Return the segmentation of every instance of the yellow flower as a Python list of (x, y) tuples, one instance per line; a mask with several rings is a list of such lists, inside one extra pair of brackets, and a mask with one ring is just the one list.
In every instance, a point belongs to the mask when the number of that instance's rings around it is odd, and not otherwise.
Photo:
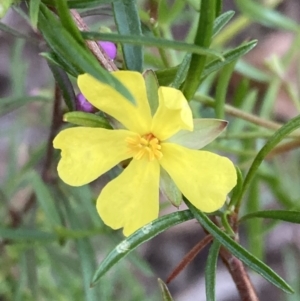
[[(190, 108), (181, 91), (168, 87), (162, 87), (158, 88), (159, 104), (156, 113), (152, 117), (147, 97), (144, 78), (140, 73), (128, 71), (117, 71), (112, 74), (132, 93), (136, 101), (136, 105), (132, 104), (111, 87), (98, 81), (87, 74), (79, 75), (78, 80), (78, 86), (85, 97), (96, 107), (120, 122), (125, 128), (111, 130), (100, 128), (76, 127), (64, 130), (58, 134), (54, 141), (54, 147), (62, 150), (61, 159), (58, 165), (58, 172), (61, 179), (68, 184), (74, 186), (81, 186), (94, 180), (122, 161), (127, 159), (132, 158), (127, 168), (117, 177), (106, 185), (97, 199), (97, 211), (105, 223), (114, 229), (124, 228), (123, 232), (126, 237), (139, 228), (157, 218), (159, 211), (159, 188), (160, 168), (164, 169), (173, 180), (183, 194), (199, 209), (205, 212), (212, 212), (223, 206), (227, 195), (236, 183), (236, 174), (234, 166), (230, 160), (210, 152), (197, 150), (215, 138), (217, 134), (211, 138), (207, 135), (201, 135), (203, 125), (217, 122), (217, 127), (225, 127), (227, 122), (203, 119), (193, 121)], [(202, 139), (197, 139), (197, 134)]]

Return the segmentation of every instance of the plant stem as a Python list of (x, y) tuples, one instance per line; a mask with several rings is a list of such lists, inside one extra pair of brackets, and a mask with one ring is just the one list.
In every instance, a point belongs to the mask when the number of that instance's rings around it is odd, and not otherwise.
[(223, 247), (221, 247), (220, 251), (220, 255), (229, 272), (231, 275), (234, 282), (236, 286), (242, 301), (259, 301), (257, 294), (249, 277), (242, 262), (235, 257), (231, 254)]
[[(283, 124), (268, 120), (262, 118), (257, 116), (250, 113), (245, 112), (230, 105), (226, 104), (225, 103), (224, 109), (227, 114), (237, 117), (250, 122), (256, 125), (272, 130), (277, 130), (283, 126)], [(210, 107), (215, 107), (216, 103), (214, 99), (208, 96), (204, 95), (196, 94), (193, 99), (194, 100), (203, 104)], [(286, 137), (288, 138), (299, 138), (300, 132), (298, 131), (293, 131), (295, 132)]]
[[(86, 41), (86, 43), (88, 47), (95, 56), (100, 63), (106, 70), (111, 71), (109, 72), (114, 71), (118, 70), (118, 69), (114, 63), (113, 60), (111, 60), (103, 49), (97, 42), (93, 41)], [(77, 26), (80, 31), (89, 31), (89, 29), (77, 11), (73, 9), (70, 10), (70, 11), (73, 18)]]

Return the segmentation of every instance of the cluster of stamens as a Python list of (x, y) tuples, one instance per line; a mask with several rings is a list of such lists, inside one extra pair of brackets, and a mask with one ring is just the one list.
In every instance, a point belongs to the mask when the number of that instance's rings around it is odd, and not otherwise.
[(127, 137), (126, 140), (130, 153), (134, 156), (132, 157), (138, 160), (139, 160), (146, 156), (148, 157), (149, 161), (153, 161), (155, 159), (161, 159), (163, 155), (161, 151), (161, 147), (160, 142), (152, 133), (147, 134), (142, 136), (138, 135), (135, 137)]

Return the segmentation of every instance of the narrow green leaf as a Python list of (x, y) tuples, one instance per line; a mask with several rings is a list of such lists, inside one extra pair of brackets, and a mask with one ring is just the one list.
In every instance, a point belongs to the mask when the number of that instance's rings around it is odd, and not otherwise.
[(252, 180), (255, 176), (258, 169), (260, 165), (269, 152), (288, 135), (295, 130), (300, 127), (300, 116), (297, 116), (290, 120), (273, 134), (268, 141), (264, 146), (258, 153), (254, 159), (254, 160), (245, 178), (239, 197), (239, 201), (242, 200), (243, 196), (248, 188)]
[(0, 237), (3, 239), (7, 239), (21, 241), (28, 241), (41, 242), (48, 241), (50, 242), (56, 240), (57, 238), (54, 234), (42, 231), (30, 229), (19, 228), (15, 229), (7, 228), (1, 228), (0, 226)]
[(62, 92), (63, 98), (70, 111), (74, 111), (76, 107), (76, 96), (73, 89), (73, 86), (69, 78), (63, 69), (62, 69), (56, 65), (50, 63), (48, 65), (50, 68), (57, 84)]
[(224, 67), (221, 71), (218, 79), (216, 87), (215, 102), (215, 114), (216, 118), (223, 119), (225, 118), (225, 113), (224, 109), (227, 95), (228, 87), (231, 76), (234, 70), (235, 62), (235, 61), (225, 66)]
[[(194, 42), (194, 44), (202, 47), (209, 48), (211, 40), (213, 33), (213, 28), (215, 17), (216, 0), (212, 0), (208, 1), (201, 1), (200, 15), (198, 25), (196, 36)], [(203, 71), (206, 61), (207, 55), (203, 55), (193, 54), (191, 60), (191, 61), (186, 79), (182, 88), (183, 93), (188, 101), (190, 101), (199, 87), (201, 80), (201, 75)]]
[(194, 216), (198, 221), (209, 233), (213, 235), (216, 240), (217, 240), (225, 247), (237, 258), (267, 280), (282, 290), (288, 293), (293, 293), (293, 289), (287, 284), (285, 280), (278, 275), (268, 266), (254, 256), (227, 235), (221, 230), (203, 213), (197, 209), (184, 197), (185, 202), (190, 210)]
[(1, 22), (0, 23), (0, 31), (6, 32), (7, 33), (15, 37), (25, 39), (30, 42), (35, 43), (33, 44), (38, 44), (39, 42), (39, 41), (25, 34), (21, 33), (18, 31)]
[[(41, 6), (38, 26), (48, 44), (60, 59), (66, 64), (70, 64), (82, 71), (79, 74), (88, 73), (98, 80), (107, 84), (114, 88), (131, 102), (136, 103), (130, 92), (112, 75), (101, 67), (95, 57), (84, 47), (77, 42), (62, 26), (50, 11), (42, 3)], [(58, 31), (61, 34), (57, 34)]]
[(106, 119), (102, 116), (90, 113), (75, 111), (73, 112), (69, 112), (65, 114), (64, 113), (63, 120), (65, 121), (74, 124), (87, 127), (97, 127), (109, 129), (112, 129), (112, 127)]
[(237, 166), (235, 166), (237, 175), (237, 183), (232, 192), (232, 194), (230, 202), (228, 206), (230, 208), (236, 205), (238, 201), (238, 198), (242, 188), (243, 184), (243, 175), (239, 167)]
[(157, 78), (154, 71), (152, 70), (146, 70), (143, 74), (143, 76), (145, 80), (146, 88), (147, 92), (147, 96), (151, 111), (153, 117), (158, 107), (159, 102), (158, 95), (158, 89), (159, 87)]
[(173, 87), (177, 89), (179, 89), (183, 82), (185, 81), (189, 67), (191, 60), (192, 55), (190, 54), (186, 54), (184, 58), (178, 68), (173, 81), (171, 85), (171, 87)]
[(55, 0), (55, 3), (58, 14), (60, 19), (63, 26), (73, 37), (79, 44), (84, 45), (84, 41), (81, 35), (79, 30), (75, 24), (70, 14), (68, 6), (66, 0)]
[[(119, 1), (121, 0), (67, 0), (67, 3), (69, 8), (78, 9), (82, 9), (93, 8), (98, 7), (103, 4), (109, 4), (113, 2)], [(43, 3), (47, 5), (48, 6), (54, 6), (54, 1), (56, 0), (43, 0)]]
[(42, 180), (40, 176), (34, 171), (30, 171), (25, 177), (26, 182), (30, 183), (30, 184), (34, 191), (36, 195), (37, 200), (50, 224), (54, 227), (61, 226), (62, 224), (57, 208), (57, 203), (52, 196), (47, 186)]
[(92, 280), (92, 286), (112, 267), (119, 261), (129, 254), (130, 252), (134, 250), (140, 245), (156, 236), (160, 233), (175, 225), (182, 223), (193, 218), (194, 218), (189, 209), (184, 211), (176, 212), (159, 218), (148, 224), (143, 227), (135, 232), (126, 239), (121, 242), (116, 248), (112, 250), (100, 264), (100, 265), (96, 271)]
[(173, 299), (166, 284), (159, 278), (158, 277), (158, 282), (162, 293), (163, 301), (173, 301)]
[(81, 239), (76, 241), (76, 245), (80, 260), (81, 267), (82, 271), (84, 289), (85, 289), (86, 300), (89, 301), (98, 301), (100, 297), (97, 297), (96, 290), (91, 289), (90, 286), (90, 280), (93, 274), (94, 267), (95, 261), (95, 256), (94, 251), (91, 244), (91, 241), (87, 239)]
[(272, 80), (272, 76), (251, 64), (246, 62), (245, 60), (239, 60), (236, 65), (236, 71), (245, 77), (251, 80), (251, 79), (255, 81), (262, 82), (269, 82)]
[(51, 99), (47, 97), (41, 96), (25, 96), (21, 97), (9, 97), (0, 99), (0, 117), (12, 111), (32, 102), (38, 101), (47, 102), (51, 102)]
[[(129, 35), (142, 36), (141, 23), (137, 9), (137, 5), (135, 0), (122, 0), (124, 1), (114, 2), (113, 5), (113, 9), (115, 20), (119, 34), (122, 35)], [(125, 65), (128, 70), (132, 70), (142, 72), (143, 70), (143, 50), (141, 45), (134, 45), (122, 43), (122, 47)]]
[(47, 60), (47, 62), (51, 64), (61, 68), (62, 69), (67, 73), (68, 73), (74, 77), (77, 77), (81, 72), (80, 68), (79, 68), (68, 61), (65, 61), (63, 60), (53, 52), (41, 52), (40, 55), (41, 56)]
[(249, 219), (256, 218), (265, 218), (278, 220), (285, 221), (287, 222), (300, 224), (300, 211), (296, 211), (278, 210), (267, 210), (265, 211), (259, 211), (250, 213), (243, 216), (239, 221), (239, 222), (243, 222)]
[(161, 169), (160, 176), (160, 183), (159, 187), (161, 192), (172, 205), (178, 208), (181, 205), (182, 201), (182, 196), (181, 192), (173, 180), (169, 175), (164, 169)]
[(226, 24), (231, 20), (235, 13), (234, 11), (227, 11), (216, 18), (214, 22), (213, 29), (213, 36), (217, 35)]
[(18, 283), (17, 281), (16, 286), (13, 292), (13, 297), (11, 298), (15, 301), (22, 301), (24, 300), (23, 296), (23, 292), (27, 285), (26, 281), (27, 275), (27, 268), (26, 261), (25, 252), (23, 252), (20, 254), (19, 261), (19, 265), (20, 269), (18, 279)]
[(209, 301), (214, 301), (216, 300), (215, 295), (216, 277), (217, 263), (219, 252), (220, 247), (220, 243), (216, 240), (214, 240), (212, 245), (210, 248), (205, 268), (205, 276), (206, 296), (206, 300)]
[(37, 27), (38, 17), (39, 13), (39, 9), (41, 1), (42, 0), (31, 0), (29, 3), (29, 13), (31, 24), (35, 30)]
[(242, 0), (236, 0), (236, 3), (240, 11), (247, 16), (252, 20), (260, 22), (261, 24), (280, 29), (287, 30), (295, 32), (299, 31), (299, 27), (297, 23), (290, 18), (281, 14), (277, 11), (267, 8), (260, 4), (256, 2), (250, 0), (246, 1)]
[(27, 279), (28, 287), (31, 293), (31, 296), (33, 300), (38, 300), (38, 291), (39, 283), (37, 273), (37, 263), (36, 252), (35, 248), (31, 248), (25, 251), (25, 258), (27, 275)]
[(222, 56), (224, 56), (224, 60), (222, 61), (218, 60), (214, 60), (206, 65), (201, 78), (202, 80), (206, 77), (213, 72), (217, 71), (224, 67), (226, 65), (236, 60), (247, 53), (257, 45), (257, 40), (254, 40), (228, 51)]
[[(265, 246), (264, 231), (261, 230), (264, 228), (263, 221), (260, 219), (250, 219), (246, 224), (247, 241), (248, 245), (249, 252), (261, 260), (265, 259), (264, 258), (264, 244)], [(255, 212), (260, 210), (261, 203), (260, 186), (260, 180), (257, 176), (251, 183), (249, 191), (247, 195), (247, 200), (245, 200), (244, 204), (246, 208), (246, 212)]]
[[(83, 287), (85, 292), (85, 301), (98, 301), (100, 296), (97, 296), (97, 290), (90, 288), (90, 280), (92, 276), (95, 263), (95, 254), (90, 240), (86, 238), (76, 239), (76, 248), (79, 256), (82, 274), (83, 283)], [(75, 213), (68, 200), (64, 204), (66, 208), (66, 214), (70, 225), (73, 230), (80, 230), (84, 229), (84, 226)]]
[[(160, 76), (160, 83), (162, 86), (170, 84), (172, 82), (171, 86), (177, 89), (179, 89), (183, 82), (185, 81), (190, 64), (192, 55), (188, 53), (189, 54), (186, 54), (183, 60), (179, 66), (178, 67), (174, 67), (167, 69), (155, 71), (159, 74), (164, 76), (164, 80), (167, 80), (163, 82), (162, 81), (162, 76)], [(233, 17), (234, 13), (233, 11), (230, 11), (223, 14), (216, 19), (214, 23), (213, 31), (214, 35), (218, 33), (226, 24)], [(217, 62), (221, 63), (221, 62), (226, 64), (226, 53), (224, 56), (224, 61), (216, 60)], [(170, 70), (170, 74), (166, 74), (165, 75), (164, 70)], [(205, 67), (204, 74), (207, 67)], [(167, 76), (168, 78), (165, 77)]]
[(223, 59), (223, 56), (217, 51), (207, 48), (183, 42), (170, 40), (148, 36), (121, 35), (112, 33), (105, 33), (89, 31), (90, 32), (81, 32), (84, 39), (91, 40), (103, 40), (110, 41), (118, 43), (118, 42), (123, 43), (129, 43), (135, 45), (141, 45), (162, 48), (169, 48), (189, 52), (217, 57), (220, 59)]
[[(219, 70), (230, 63), (236, 60), (247, 53), (256, 46), (257, 42), (256, 40), (250, 42), (228, 51), (223, 54), (224, 60), (222, 61), (218, 59), (212, 61), (206, 65), (201, 76), (201, 82), (210, 74)], [(178, 66), (169, 68), (155, 71), (160, 85), (165, 86), (169, 85), (174, 79), (177, 73), (180, 66)], [(185, 70), (181, 76), (181, 79), (187, 75)], [(187, 60), (184, 64), (188, 64)]]

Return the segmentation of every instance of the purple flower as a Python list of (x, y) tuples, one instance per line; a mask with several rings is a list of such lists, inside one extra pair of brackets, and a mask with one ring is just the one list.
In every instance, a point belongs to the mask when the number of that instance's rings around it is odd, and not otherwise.
[(109, 57), (113, 60), (114, 60), (117, 54), (117, 49), (116, 45), (112, 42), (108, 41), (99, 41), (98, 43), (103, 49)]
[(89, 102), (87, 100), (82, 93), (78, 93), (76, 97), (76, 109), (77, 111), (81, 111), (91, 113), (95, 112), (97, 109)]

